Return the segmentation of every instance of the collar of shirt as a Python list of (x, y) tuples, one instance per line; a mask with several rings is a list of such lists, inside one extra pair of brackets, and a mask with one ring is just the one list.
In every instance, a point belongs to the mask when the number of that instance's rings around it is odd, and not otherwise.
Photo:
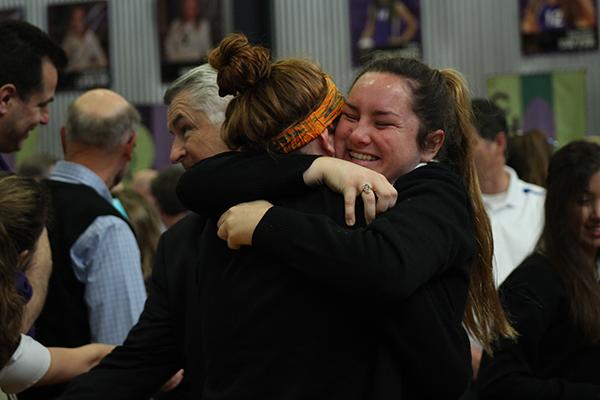
[(79, 184), (83, 184), (92, 188), (101, 196), (111, 203), (112, 201), (112, 196), (109, 189), (101, 178), (91, 170), (81, 164), (65, 161), (58, 161), (50, 174), (49, 179), (63, 182)]
[(509, 185), (503, 202), (499, 203), (490, 201), (493, 195), (489, 196), (485, 195), (482, 196), (486, 207), (486, 209), (497, 210), (508, 207), (520, 207), (525, 200), (524, 197), (524, 190), (516, 173), (511, 167), (505, 166), (504, 169), (509, 176)]

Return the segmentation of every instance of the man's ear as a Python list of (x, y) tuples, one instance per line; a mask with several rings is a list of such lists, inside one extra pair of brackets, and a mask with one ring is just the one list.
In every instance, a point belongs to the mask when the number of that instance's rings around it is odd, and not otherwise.
[(444, 142), (445, 138), (445, 132), (439, 128), (438, 130), (431, 132), (427, 135), (425, 146), (421, 153), (421, 162), (428, 162), (434, 159), (441, 148)]
[(137, 139), (137, 133), (134, 131), (133, 133), (125, 143), (124, 146), (124, 154), (127, 161), (131, 161), (135, 147)]
[(8, 111), (9, 106), (9, 102), (13, 97), (17, 95), (17, 93), (15, 85), (10, 83), (0, 86), (0, 116), (5, 115)]
[(321, 133), (317, 138), (324, 155), (329, 156), (334, 156), (335, 151), (333, 143), (333, 134), (332, 132), (331, 134), (329, 129), (327, 129)]
[(506, 153), (507, 145), (507, 136), (505, 132), (501, 131), (496, 134), (494, 141), (503, 155)]

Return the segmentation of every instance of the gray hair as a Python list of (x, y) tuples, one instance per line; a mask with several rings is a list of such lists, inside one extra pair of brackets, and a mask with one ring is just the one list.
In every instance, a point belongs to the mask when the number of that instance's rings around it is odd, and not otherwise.
[(189, 96), (190, 102), (194, 110), (204, 113), (210, 122), (215, 126), (219, 126), (225, 121), (225, 110), (232, 96), (220, 97), (218, 93), (217, 72), (208, 64), (204, 64), (190, 70), (175, 80), (167, 89), (163, 98), (165, 104), (170, 105), (174, 98), (181, 93), (184, 92)]
[(141, 120), (139, 113), (132, 105), (128, 104), (126, 108), (113, 116), (105, 118), (100, 118), (80, 111), (73, 101), (69, 106), (67, 114), (67, 120), (65, 126), (67, 139), (70, 140), (105, 149), (111, 149), (129, 139), (133, 134)]

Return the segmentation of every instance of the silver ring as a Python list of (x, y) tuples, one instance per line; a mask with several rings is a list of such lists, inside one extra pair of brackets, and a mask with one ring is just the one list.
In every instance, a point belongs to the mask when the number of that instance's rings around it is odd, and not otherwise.
[(362, 191), (360, 192), (367, 194), (371, 193), (372, 189), (372, 187), (367, 183), (365, 183), (362, 188)]

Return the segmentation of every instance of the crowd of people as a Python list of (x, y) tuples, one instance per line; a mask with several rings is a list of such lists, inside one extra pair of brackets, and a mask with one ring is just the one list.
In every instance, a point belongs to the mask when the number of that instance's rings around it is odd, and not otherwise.
[[(108, 89), (92, 89), (81, 94), (71, 104), (60, 134), (64, 157), (36, 176), (14, 175), (0, 157), (0, 247), (0, 389), (20, 399), (229, 399), (252, 398), (277, 399), (506, 399), (597, 399), (600, 395), (600, 145), (587, 141), (571, 142), (552, 155), (546, 140), (538, 167), (521, 169), (532, 148), (509, 135), (504, 112), (488, 99), (471, 99), (465, 80), (457, 70), (431, 68), (421, 61), (393, 56), (374, 57), (357, 75), (346, 97), (329, 75), (310, 60), (291, 58), (272, 60), (268, 49), (250, 43), (243, 34), (230, 34), (209, 54), (208, 62), (181, 75), (165, 91), (168, 127), (172, 135), (171, 162), (180, 166), (159, 171), (139, 171), (130, 183), (125, 182), (137, 137), (138, 112), (124, 97)], [(63, 50), (37, 28), (25, 22), (1, 22), (0, 69), (0, 153), (16, 152), (33, 127), (47, 123), (58, 75), (67, 62)], [(514, 171), (536, 170), (535, 181)]]

